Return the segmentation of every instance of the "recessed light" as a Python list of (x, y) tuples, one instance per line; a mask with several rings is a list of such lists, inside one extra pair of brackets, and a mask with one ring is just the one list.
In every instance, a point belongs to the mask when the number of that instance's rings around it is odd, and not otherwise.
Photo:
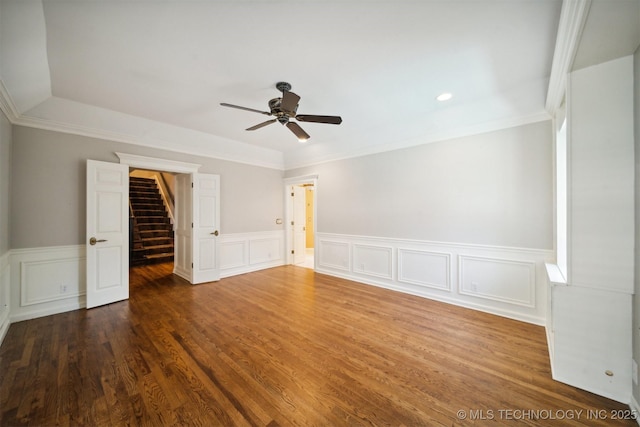
[(451, 99), (453, 95), (450, 93), (446, 92), (437, 96), (436, 99), (439, 101), (446, 101)]

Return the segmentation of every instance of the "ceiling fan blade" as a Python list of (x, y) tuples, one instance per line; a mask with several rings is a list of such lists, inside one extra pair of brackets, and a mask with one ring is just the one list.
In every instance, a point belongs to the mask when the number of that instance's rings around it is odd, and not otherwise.
[(305, 122), (328, 123), (326, 124), (339, 124), (342, 122), (342, 118), (339, 116), (331, 116), (311, 115), (307, 115), (301, 114), (301, 115), (295, 115), (295, 119), (300, 121)]
[(300, 142), (304, 142), (308, 140), (310, 137), (297, 123), (293, 122), (288, 122), (286, 126), (295, 134)]
[(233, 108), (247, 111), (259, 113), (259, 114), (272, 115), (268, 112), (266, 112), (255, 109), (244, 107), (226, 103), (220, 103), (221, 106)]
[(251, 131), (256, 130), (263, 127), (268, 125), (277, 121), (277, 119), (271, 119), (246, 129), (247, 131)]
[(295, 112), (300, 98), (297, 94), (288, 91), (284, 91), (283, 94), (280, 108), (287, 112)]

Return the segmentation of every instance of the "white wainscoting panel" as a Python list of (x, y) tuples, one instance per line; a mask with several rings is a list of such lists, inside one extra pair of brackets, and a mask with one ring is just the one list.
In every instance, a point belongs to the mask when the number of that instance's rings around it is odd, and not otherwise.
[(0, 257), (0, 344), (1, 344), (7, 332), (10, 325), (10, 271), (9, 256), (10, 252), (7, 252)]
[(459, 292), (463, 294), (530, 307), (535, 307), (535, 263), (465, 255), (459, 255)]
[(247, 248), (248, 240), (243, 238), (239, 240), (232, 240), (232, 238), (223, 236), (221, 237), (220, 250), (220, 267), (221, 271), (230, 270), (244, 267), (248, 264), (246, 255), (248, 250)]
[(318, 272), (487, 312), (540, 325), (545, 325), (547, 289), (545, 274), (545, 263), (554, 261), (554, 252), (550, 250), (505, 247), (360, 236), (326, 233), (317, 233), (316, 255)]
[(282, 236), (278, 235), (264, 238), (254, 238), (249, 241), (249, 264), (254, 265), (273, 262), (275, 260), (281, 261), (283, 258), (283, 253), (284, 249)]
[[(0, 324), (0, 340), (8, 327), (8, 323), (55, 314), (86, 307), (86, 250), (84, 245), (20, 249), (12, 250), (0, 258), (0, 323), (6, 316), (7, 322)], [(220, 245), (220, 260), (221, 276), (225, 277), (277, 266), (284, 264), (284, 231), (271, 231), (267, 232), (245, 233), (222, 235)]]
[(347, 271), (350, 271), (350, 262), (351, 258), (350, 253), (350, 246), (349, 242), (325, 239), (317, 235), (317, 242), (316, 249), (318, 258), (317, 265), (319, 270), (323, 269)]
[(403, 283), (433, 288), (447, 291), (451, 291), (451, 254), (400, 248), (398, 250), (398, 282)]
[(223, 234), (220, 238), (220, 263), (221, 277), (226, 277), (278, 266), (284, 264), (284, 231), (271, 231), (266, 232)]
[(78, 309), (86, 306), (86, 273), (85, 269), (86, 261), (86, 250), (84, 245), (50, 247), (12, 250), (10, 255), (11, 281), (11, 321), (19, 321), (63, 312)]
[(44, 303), (69, 298), (76, 298), (85, 294), (86, 289), (80, 290), (80, 285), (86, 276), (86, 258), (63, 258), (58, 259), (39, 261), (21, 261), (21, 306), (25, 306)]
[(388, 279), (393, 279), (393, 247), (388, 247), (359, 244), (353, 244), (353, 269), (355, 273), (363, 274)]

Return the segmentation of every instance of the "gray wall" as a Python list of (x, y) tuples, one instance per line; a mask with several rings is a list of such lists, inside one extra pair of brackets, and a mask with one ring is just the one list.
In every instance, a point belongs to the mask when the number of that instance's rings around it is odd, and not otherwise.
[(317, 216), (318, 232), (531, 248), (553, 249), (553, 174), (551, 121), (546, 121), (484, 134), (435, 143), (389, 152), (332, 162), (310, 167), (288, 170), (285, 175), (291, 177), (313, 174), (319, 174)]
[(276, 218), (283, 218), (283, 196), (282, 171), (138, 146), (43, 130), (14, 126), (13, 131), (11, 186), (11, 232), (10, 245), (11, 249), (81, 244), (85, 241), (86, 159), (120, 162), (114, 152), (120, 152), (201, 164), (200, 172), (219, 174), (221, 178), (221, 230), (222, 234), (280, 230), (283, 225), (276, 225)]
[(11, 162), (12, 132), (12, 126), (2, 112), (0, 112), (0, 257), (10, 249), (10, 184)]

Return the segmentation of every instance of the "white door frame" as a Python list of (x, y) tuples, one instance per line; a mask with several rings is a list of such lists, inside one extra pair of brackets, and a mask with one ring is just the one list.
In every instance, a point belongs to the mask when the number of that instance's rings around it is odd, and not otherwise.
[[(201, 165), (197, 164), (150, 157), (116, 152), (121, 164), (125, 164), (129, 166), (129, 168), (137, 168), (151, 170), (171, 172), (179, 174), (192, 175), (198, 172)], [(184, 271), (175, 271), (175, 267), (173, 272), (188, 280), (191, 273), (189, 269), (187, 277)], [(187, 248), (176, 248), (176, 250), (185, 251)], [(187, 254), (191, 254), (191, 248), (188, 248)], [(177, 221), (183, 221), (179, 217)], [(180, 243), (176, 240), (178, 244)]]
[[(317, 173), (312, 175), (308, 175), (288, 178), (284, 178), (285, 215), (285, 219), (284, 223), (285, 227), (285, 259), (287, 264), (293, 264), (293, 256), (291, 253), (293, 244), (292, 241), (293, 237), (290, 224), (293, 219), (293, 204), (290, 194), (290, 188), (292, 185), (311, 184), (314, 186), (315, 190), (313, 193), (313, 219), (314, 241), (314, 248), (317, 243), (316, 233), (317, 235), (317, 203), (318, 181), (318, 177)], [(318, 261), (318, 257), (314, 255), (314, 269), (315, 271)]]

